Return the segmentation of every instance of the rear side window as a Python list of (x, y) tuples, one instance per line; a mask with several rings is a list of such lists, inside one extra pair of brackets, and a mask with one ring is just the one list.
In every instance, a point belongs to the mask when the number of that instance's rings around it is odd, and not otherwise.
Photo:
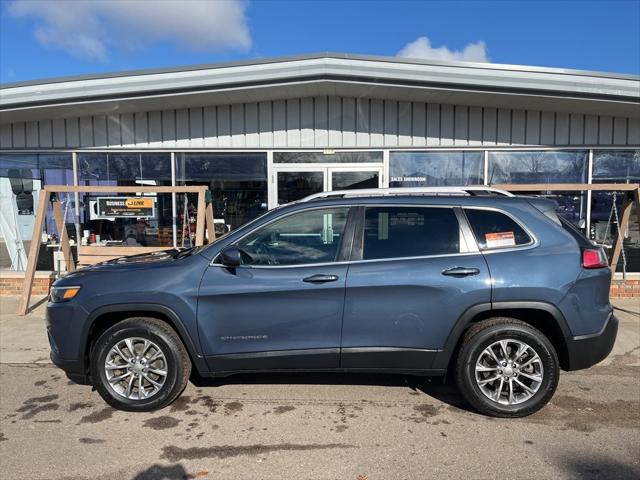
[(464, 209), (479, 246), (482, 249), (506, 248), (528, 244), (532, 242), (531, 237), (512, 219), (508, 216), (500, 212), (490, 210), (468, 209)]
[(363, 251), (363, 259), (377, 259), (437, 255), (459, 253), (460, 249), (460, 231), (458, 222), (454, 212), (451, 208), (408, 207), (375, 207), (377, 208), (366, 208)]

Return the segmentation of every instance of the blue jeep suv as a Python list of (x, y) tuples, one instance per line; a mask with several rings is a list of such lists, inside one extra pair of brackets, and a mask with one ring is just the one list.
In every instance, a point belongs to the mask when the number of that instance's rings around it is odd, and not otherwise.
[(203, 378), (244, 372), (291, 371), (389, 372), (423, 375), (453, 375), (464, 398), (479, 412), (500, 417), (518, 417), (534, 413), (550, 400), (558, 384), (560, 370), (584, 369), (604, 359), (612, 349), (618, 325), (608, 298), (611, 274), (604, 252), (555, 215), (555, 203), (540, 198), (489, 195), (474, 191), (458, 194), (335, 195), (292, 203), (271, 211), (205, 247), (125, 257), (78, 270), (54, 282), (46, 313), (52, 360), (77, 382), (92, 384), (109, 405), (128, 411), (149, 411), (167, 406), (183, 392), (193, 368)]

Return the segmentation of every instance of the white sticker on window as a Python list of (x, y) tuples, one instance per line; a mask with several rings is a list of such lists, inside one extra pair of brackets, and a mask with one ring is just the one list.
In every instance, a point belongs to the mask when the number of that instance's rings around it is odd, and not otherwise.
[(507, 247), (516, 245), (515, 237), (514, 232), (511, 231), (507, 232), (501, 232), (489, 233), (485, 234), (486, 246), (488, 248)]

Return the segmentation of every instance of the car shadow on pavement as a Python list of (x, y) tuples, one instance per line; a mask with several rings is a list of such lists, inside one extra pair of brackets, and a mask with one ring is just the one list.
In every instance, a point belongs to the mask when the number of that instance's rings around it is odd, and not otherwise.
[[(182, 480), (199, 478), (196, 475), (188, 474), (183, 465), (179, 464), (173, 465), (154, 465), (147, 469), (139, 473), (133, 477), (133, 480)], [(206, 475), (209, 472), (201, 472)]]
[(221, 378), (203, 378), (196, 374), (192, 375), (191, 382), (197, 387), (219, 387), (229, 385), (351, 385), (380, 386), (394, 388), (405, 388), (415, 395), (424, 394), (455, 408), (468, 411), (473, 411), (464, 400), (451, 382), (444, 382), (441, 377), (428, 377), (394, 374), (323, 372), (267, 372), (263, 373), (244, 373)]
[(640, 479), (640, 466), (638, 463), (632, 464), (625, 464), (615, 459), (605, 457), (601, 455), (591, 455), (588, 457), (572, 457), (564, 459), (560, 458), (561, 466), (573, 477), (588, 480), (611, 480), (615, 479), (622, 480)]

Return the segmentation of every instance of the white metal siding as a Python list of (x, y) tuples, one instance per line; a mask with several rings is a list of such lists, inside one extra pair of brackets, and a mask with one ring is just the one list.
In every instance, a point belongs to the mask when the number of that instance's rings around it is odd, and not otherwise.
[(166, 148), (177, 149), (200, 148), (249, 149), (256, 148), (359, 148), (499, 146), (565, 146), (576, 145), (599, 146), (638, 146), (640, 142), (640, 119), (632, 118), (511, 109), (346, 97), (322, 96), (294, 99), (160, 111), (113, 114), (6, 124), (0, 125), (0, 149), (100, 148)]

